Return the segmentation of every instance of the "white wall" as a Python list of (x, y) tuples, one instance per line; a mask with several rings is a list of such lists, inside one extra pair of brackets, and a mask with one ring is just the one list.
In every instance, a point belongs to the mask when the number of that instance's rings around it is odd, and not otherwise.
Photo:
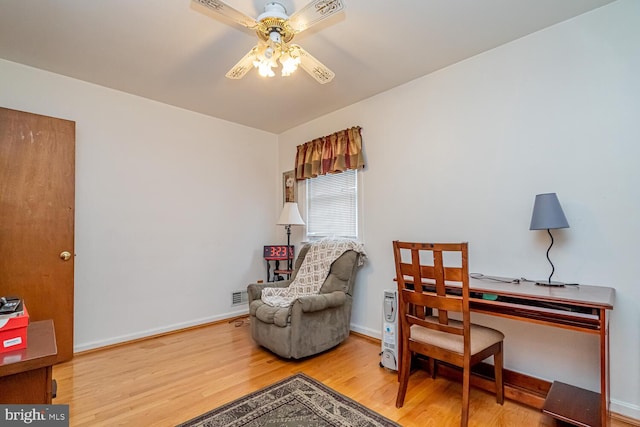
[(76, 121), (75, 350), (79, 351), (245, 313), (247, 306), (231, 307), (231, 291), (246, 289), (248, 283), (264, 278), (266, 273), (261, 248), (275, 239), (280, 176), (277, 170), (277, 136), (271, 134), (22, 65), (0, 60), (0, 106)]
[[(369, 255), (369, 263), (360, 273), (356, 289), (352, 329), (380, 337), (382, 289), (395, 287), (391, 243), (393, 239), (420, 241), (470, 241), (470, 271), (513, 277), (546, 278), (551, 271), (544, 254), (549, 242), (546, 232), (528, 231), (535, 194), (556, 191), (572, 228), (555, 231), (556, 242), (550, 254), (556, 266), (555, 280), (616, 287), (616, 300), (610, 323), (612, 410), (640, 419), (640, 293), (637, 278), (640, 199), (640, 170), (637, 165), (640, 154), (640, 54), (640, 1), (622, 0), (449, 67), (279, 135), (281, 171), (290, 168), (297, 144), (355, 125), (362, 126), (367, 166), (363, 174), (363, 239)], [(475, 320), (500, 328), (506, 335), (506, 367), (550, 380), (559, 380), (594, 390), (599, 390), (598, 336), (476, 315)]]

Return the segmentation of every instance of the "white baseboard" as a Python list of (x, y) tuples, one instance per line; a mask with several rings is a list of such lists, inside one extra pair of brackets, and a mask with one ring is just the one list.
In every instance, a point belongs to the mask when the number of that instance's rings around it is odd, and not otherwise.
[(140, 331), (133, 333), (95, 341), (84, 343), (74, 345), (74, 353), (77, 353), (126, 342), (161, 334), (175, 331), (218, 321), (232, 318), (248, 314), (248, 309), (243, 309), (237, 311), (226, 313), (219, 315), (202, 318), (151, 329)]
[(619, 414), (625, 417), (638, 421), (640, 426), (640, 406), (631, 404), (627, 402), (623, 402), (615, 399), (611, 399), (610, 404), (610, 411), (613, 413)]
[(355, 332), (368, 336), (378, 339), (381, 339), (382, 337), (381, 331), (369, 328), (366, 328), (352, 323), (351, 325), (350, 323), (350, 329)]

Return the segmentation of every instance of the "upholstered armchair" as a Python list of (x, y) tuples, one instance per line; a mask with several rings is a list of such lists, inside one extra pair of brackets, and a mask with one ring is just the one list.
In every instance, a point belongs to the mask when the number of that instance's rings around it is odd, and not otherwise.
[(252, 337), (257, 343), (282, 357), (297, 359), (316, 354), (336, 346), (346, 339), (349, 333), (352, 304), (352, 294), (356, 275), (362, 254), (352, 250), (346, 251), (332, 263), (328, 274), (318, 294), (303, 296), (297, 299), (289, 307), (275, 307), (267, 304), (261, 300), (263, 288), (286, 287), (296, 278), (310, 245), (304, 245), (300, 251), (295, 263), (291, 279), (282, 281), (248, 285), (248, 294), (250, 313), (250, 326)]

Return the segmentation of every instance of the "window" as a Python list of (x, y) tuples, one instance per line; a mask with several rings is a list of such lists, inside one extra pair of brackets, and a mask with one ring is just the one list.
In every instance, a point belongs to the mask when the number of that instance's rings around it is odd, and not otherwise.
[(311, 238), (331, 236), (353, 238), (358, 238), (358, 217), (357, 170), (352, 169), (340, 173), (323, 175), (306, 180), (307, 196), (307, 236)]

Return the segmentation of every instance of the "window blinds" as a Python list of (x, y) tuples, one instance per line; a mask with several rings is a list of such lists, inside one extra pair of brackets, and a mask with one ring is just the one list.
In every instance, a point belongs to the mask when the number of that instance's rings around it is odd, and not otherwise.
[(340, 173), (323, 175), (307, 180), (307, 236), (312, 237), (340, 237), (357, 238), (357, 170), (348, 170)]

